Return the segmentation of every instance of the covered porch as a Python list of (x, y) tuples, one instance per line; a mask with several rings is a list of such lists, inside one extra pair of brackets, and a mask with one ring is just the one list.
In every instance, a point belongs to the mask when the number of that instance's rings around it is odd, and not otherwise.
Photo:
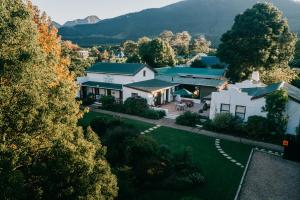
[(103, 96), (114, 96), (116, 100), (121, 102), (123, 98), (122, 86), (121, 84), (117, 84), (100, 82), (94, 82), (88, 81), (90, 82), (85, 82), (81, 84), (80, 94), (80, 98), (85, 99), (89, 98), (93, 98), (96, 101), (101, 100), (99, 99)]

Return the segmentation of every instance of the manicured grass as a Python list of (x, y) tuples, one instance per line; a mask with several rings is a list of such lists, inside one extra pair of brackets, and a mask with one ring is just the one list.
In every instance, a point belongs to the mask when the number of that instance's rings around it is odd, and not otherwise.
[[(104, 116), (108, 118), (119, 118), (119, 116), (106, 115), (106, 114), (99, 113), (93, 112), (88, 112), (90, 113), (86, 113), (83, 118), (79, 121), (79, 125), (84, 126), (88, 126), (91, 122), (94, 119), (98, 117), (102, 117)], [(132, 125), (141, 132), (148, 129), (154, 126), (155, 125), (139, 121), (129, 119), (125, 118), (121, 118), (126, 122), (124, 123)]]
[[(217, 150), (215, 146), (215, 139), (206, 136), (198, 135), (197, 134), (166, 127), (161, 127), (148, 134), (148, 136), (152, 137), (160, 143), (166, 145), (174, 152), (182, 152), (185, 148), (190, 148), (192, 152), (192, 160), (202, 169), (203, 173), (207, 180), (206, 184), (202, 186), (183, 191), (154, 190), (154, 189), (143, 191), (136, 195), (138, 200), (163, 200), (167, 199), (174, 200), (192, 199), (194, 200), (198, 199), (205, 200), (232, 200), (234, 197), (244, 170), (244, 169), (234, 164), (222, 156)], [(220, 144), (223, 150), (236, 160), (244, 165), (246, 165), (251, 148), (250, 146), (238, 143), (222, 140)], [(138, 121), (128, 119), (124, 119), (126, 123), (132, 124), (141, 131), (143, 131), (153, 126), (153, 125)], [(80, 123), (87, 125), (94, 117), (103, 116), (103, 114), (95, 113), (92, 112), (85, 115), (84, 119)], [(114, 116), (104, 115), (110, 117)]]

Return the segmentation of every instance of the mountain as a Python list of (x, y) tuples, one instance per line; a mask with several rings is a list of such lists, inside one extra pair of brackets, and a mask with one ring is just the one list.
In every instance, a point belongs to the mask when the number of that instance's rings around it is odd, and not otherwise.
[(54, 21), (52, 21), (52, 25), (58, 29), (62, 27), (62, 25)]
[(94, 24), (99, 22), (100, 20), (97, 16), (91, 15), (93, 16), (89, 16), (83, 19), (77, 19), (72, 21), (68, 21), (62, 26), (65, 27), (72, 27), (77, 25), (88, 24)]
[[(258, 0), (186, 0), (165, 7), (153, 9), (147, 9), (136, 13), (132, 13), (109, 19), (103, 20), (95, 24), (84, 25), (80, 25), (72, 27), (63, 27), (58, 31), (64, 39), (68, 39), (83, 46), (87, 46), (97, 44), (105, 44), (118, 43), (127, 39), (136, 39), (143, 36), (155, 37), (164, 30), (170, 30), (174, 32), (188, 31), (193, 35), (205, 35), (208, 39), (212, 40), (215, 45), (217, 45), (222, 34), (228, 30), (232, 25), (234, 21), (234, 17), (238, 14), (253, 6)], [(280, 9), (288, 19), (292, 30), (300, 32), (300, 3), (292, 0), (264, 0), (272, 3)]]

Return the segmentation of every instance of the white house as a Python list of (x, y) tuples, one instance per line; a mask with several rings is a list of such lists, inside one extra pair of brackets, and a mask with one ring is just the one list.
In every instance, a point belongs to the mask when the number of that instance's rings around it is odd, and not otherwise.
[[(155, 80), (155, 71), (147, 65), (143, 64), (123, 63), (96, 63), (86, 71), (87, 76), (78, 78), (77, 82), (80, 86), (80, 91), (78, 97), (85, 99), (91, 94), (95, 100), (99, 100), (101, 96), (105, 95), (114, 96), (116, 100), (121, 101), (125, 101), (128, 97), (137, 96), (143, 97), (147, 99), (149, 105), (160, 104), (166, 103), (172, 100), (171, 94), (175, 89), (175, 84), (170, 83), (165, 81)], [(153, 95), (159, 96), (154, 100)]]
[(288, 84), (283, 82), (269, 85), (265, 85), (259, 82), (258, 74), (254, 74), (252, 80), (248, 80), (234, 85), (229, 85), (227, 90), (223, 90), (218, 92), (213, 92), (211, 99), (210, 115), (210, 119), (213, 119), (217, 113), (224, 112), (228, 112), (243, 119), (247, 121), (249, 117), (255, 115), (262, 116), (266, 117), (267, 113), (262, 111), (262, 109), (265, 105), (265, 96), (277, 90), (282, 89), (287, 90), (289, 96), (289, 100), (287, 104), (286, 111), (288, 118), (287, 133), (292, 134), (296, 134), (296, 129), (300, 124), (300, 89)]

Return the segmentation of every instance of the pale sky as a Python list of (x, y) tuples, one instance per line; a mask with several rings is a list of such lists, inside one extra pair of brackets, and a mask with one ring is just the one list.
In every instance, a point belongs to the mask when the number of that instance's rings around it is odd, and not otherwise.
[(156, 8), (171, 4), (181, 0), (33, 0), (31, 1), (41, 9), (39, 10), (45, 11), (51, 17), (53, 21), (59, 22), (61, 25), (67, 21), (76, 19), (80, 18), (84, 18), (90, 15), (97, 15), (101, 19), (112, 18), (127, 13), (139, 11), (148, 8)]

